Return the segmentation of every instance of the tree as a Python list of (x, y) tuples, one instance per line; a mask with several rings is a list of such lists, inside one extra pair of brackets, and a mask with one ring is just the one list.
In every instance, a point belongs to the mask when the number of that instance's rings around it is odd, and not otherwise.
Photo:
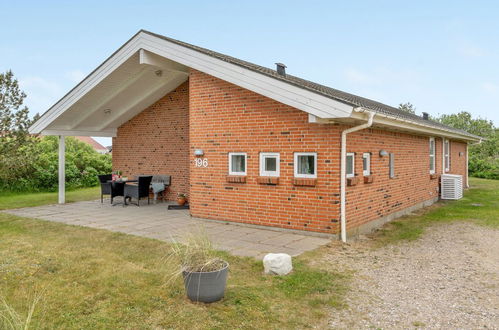
[[(24, 142), (25, 142), (28, 135), (28, 129), (32, 122), (29, 118), (29, 112), (27, 107), (23, 105), (26, 95), (19, 87), (18, 81), (14, 77), (13, 72), (9, 70), (4, 73), (0, 73), (0, 137), (3, 141), (1, 142), (8, 142), (8, 146), (19, 146)], [(7, 146), (3, 143), (1, 147), (5, 147)]]
[(469, 146), (469, 169), (470, 175), (486, 178), (499, 179), (499, 129), (495, 127), (492, 121), (482, 118), (473, 118), (469, 112), (463, 111), (456, 114), (452, 114), (448, 115), (444, 114), (436, 118), (437, 121), (455, 128), (461, 129), (473, 134), (483, 137), (485, 139), (479, 144), (473, 144)]
[(415, 114), (416, 107), (412, 104), (409, 102), (405, 102), (407, 103), (400, 103), (398, 108), (403, 111), (413, 114)]
[(14, 74), (10, 70), (0, 74), (0, 188), (8, 186), (11, 179), (21, 177), (30, 172), (33, 156), (32, 147), (36, 139), (28, 134), (28, 129), (32, 122), (29, 118), (29, 112), (27, 107), (23, 105), (26, 95), (20, 88), (17, 79), (14, 78)]

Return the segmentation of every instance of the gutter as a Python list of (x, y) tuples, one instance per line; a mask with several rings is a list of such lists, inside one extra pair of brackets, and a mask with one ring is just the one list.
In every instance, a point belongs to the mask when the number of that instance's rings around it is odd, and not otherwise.
[(346, 235), (346, 152), (347, 134), (368, 128), (372, 126), (375, 114), (375, 113), (364, 108), (360, 107), (354, 109), (354, 111), (359, 112), (366, 112), (368, 115), (368, 119), (366, 123), (342, 131), (341, 140), (341, 154), (340, 158), (341, 162), (340, 181), (340, 210), (341, 232), (341, 239), (344, 243), (347, 240)]

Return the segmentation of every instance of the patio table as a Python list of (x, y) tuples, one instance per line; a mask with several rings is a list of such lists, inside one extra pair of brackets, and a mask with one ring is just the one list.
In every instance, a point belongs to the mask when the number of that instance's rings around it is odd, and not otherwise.
[(124, 196), (125, 185), (128, 183), (136, 183), (139, 181), (137, 180), (125, 180), (127, 181), (119, 180), (108, 180), (107, 182), (111, 184), (111, 190), (113, 191), (118, 190), (123, 191), (123, 195), (119, 195), (122, 196), (123, 196), (123, 202), (119, 202), (111, 204), (114, 206), (121, 204), (124, 206), (128, 205), (126, 202), (126, 196)]

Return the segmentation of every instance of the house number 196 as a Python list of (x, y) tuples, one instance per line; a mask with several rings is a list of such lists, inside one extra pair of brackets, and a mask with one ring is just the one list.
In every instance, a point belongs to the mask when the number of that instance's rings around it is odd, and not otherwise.
[(195, 161), (195, 166), (198, 167), (208, 167), (208, 159), (206, 158), (196, 158)]

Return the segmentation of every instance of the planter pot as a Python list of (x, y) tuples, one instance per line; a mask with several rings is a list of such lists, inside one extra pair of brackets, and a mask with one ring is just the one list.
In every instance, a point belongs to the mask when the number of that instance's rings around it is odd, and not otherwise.
[(183, 272), (184, 283), (187, 296), (191, 301), (209, 303), (217, 301), (223, 298), (225, 290), (228, 273), (228, 263), (225, 263), (225, 267), (217, 271), (209, 272)]
[(177, 201), (178, 205), (182, 206), (183, 205), (186, 203), (186, 198), (178, 198)]

